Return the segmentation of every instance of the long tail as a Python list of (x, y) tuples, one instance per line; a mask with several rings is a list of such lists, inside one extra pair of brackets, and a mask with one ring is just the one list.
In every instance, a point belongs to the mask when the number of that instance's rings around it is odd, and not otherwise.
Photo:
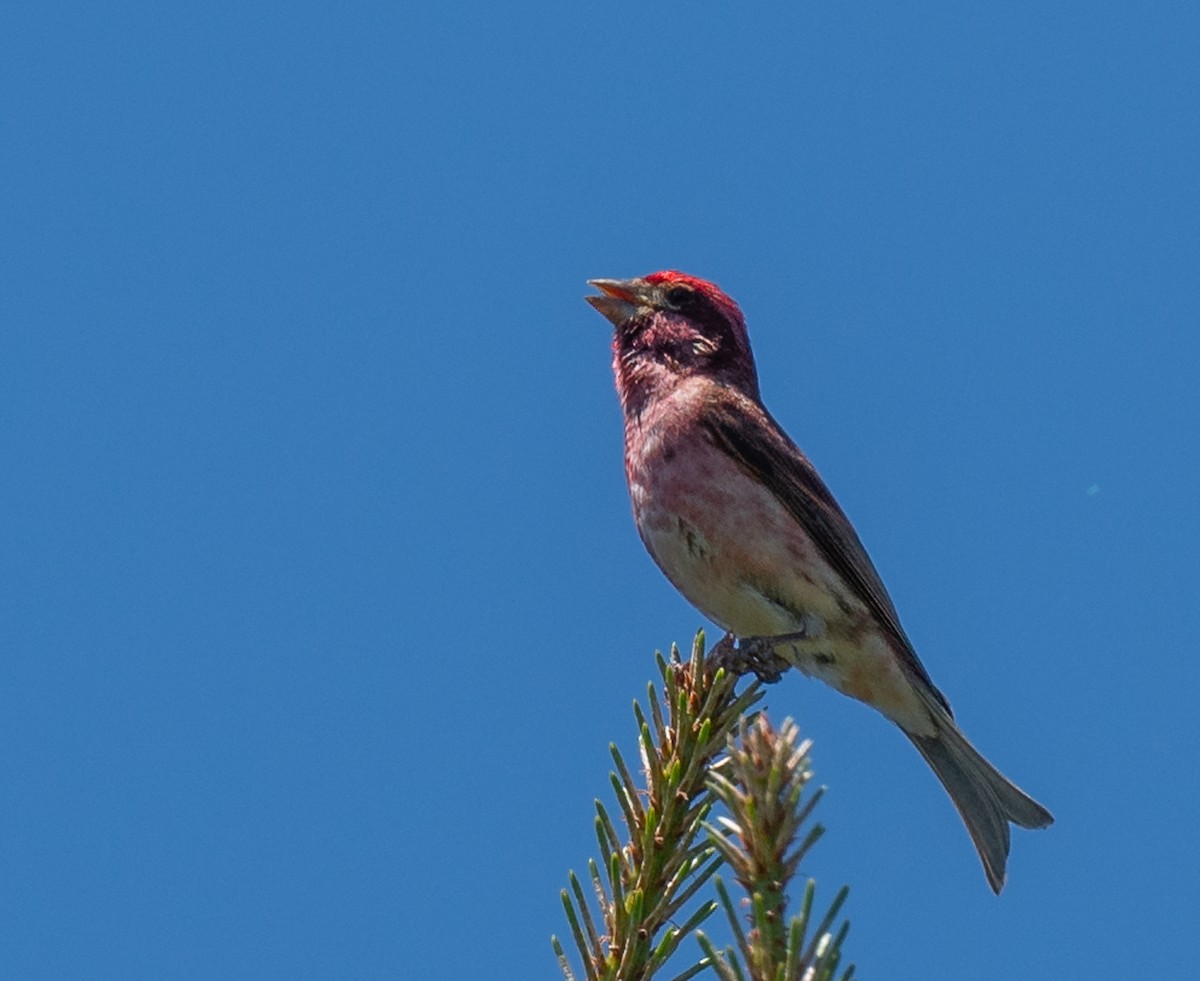
[(938, 712), (939, 734), (927, 737), (906, 733), (937, 775), (961, 816), (980, 856), (990, 887), (998, 894), (1005, 883), (1007, 858), (1010, 850), (1010, 822), (1028, 829), (1044, 828), (1053, 823), (1053, 817), (1048, 810), (1009, 781), (973, 747), (950, 717)]

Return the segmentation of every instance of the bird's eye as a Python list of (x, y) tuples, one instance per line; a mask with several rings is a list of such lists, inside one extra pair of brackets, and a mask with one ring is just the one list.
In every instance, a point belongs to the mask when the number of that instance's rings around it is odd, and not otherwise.
[(688, 288), (683, 286), (676, 286), (667, 291), (665, 295), (666, 300), (673, 306), (678, 307), (685, 303), (691, 295), (692, 291)]

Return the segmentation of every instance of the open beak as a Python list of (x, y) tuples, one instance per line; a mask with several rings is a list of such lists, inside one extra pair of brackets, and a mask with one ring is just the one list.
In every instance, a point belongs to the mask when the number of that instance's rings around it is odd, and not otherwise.
[(619, 326), (634, 315), (640, 306), (646, 305), (639, 298), (647, 285), (640, 279), (623, 280), (601, 279), (588, 280), (589, 285), (600, 291), (602, 295), (584, 297), (591, 305), (615, 326)]

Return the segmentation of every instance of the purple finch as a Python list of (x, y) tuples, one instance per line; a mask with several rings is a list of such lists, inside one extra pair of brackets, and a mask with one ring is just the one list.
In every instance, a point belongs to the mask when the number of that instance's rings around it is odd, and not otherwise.
[(641, 279), (589, 281), (601, 294), (586, 299), (615, 326), (614, 371), (625, 424), (625, 468), (638, 533), (654, 560), (679, 591), (706, 616), (751, 649), (759, 649), (875, 708), (901, 728), (932, 768), (956, 806), (977, 849), (991, 887), (998, 893), (1004, 884), (1011, 823), (1030, 829), (1049, 826), (1053, 815), (997, 771), (967, 740), (913, 649), (885, 587), (855, 531), (812, 465), (763, 406), (747, 331), (739, 307), (714, 284), (677, 272), (664, 270)]

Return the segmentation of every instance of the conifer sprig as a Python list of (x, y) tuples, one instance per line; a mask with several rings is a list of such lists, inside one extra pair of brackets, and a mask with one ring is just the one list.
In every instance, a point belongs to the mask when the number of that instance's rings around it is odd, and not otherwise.
[[(645, 710), (634, 702), (642, 780), (636, 779), (615, 744), (610, 746), (615, 768), (610, 777), (626, 832), (623, 836), (602, 803), (597, 800), (595, 826), (601, 861), (588, 861), (592, 897), (573, 871), (561, 899), (584, 972), (577, 975), (558, 937), (551, 940), (566, 981), (648, 981), (662, 970), (688, 935), (695, 933), (704, 956), (675, 976), (674, 981), (686, 981), (709, 969), (724, 981), (835, 981), (848, 922), (831, 932), (848, 890), (842, 889), (821, 921), (812, 923), (815, 884), (809, 879), (799, 912), (787, 918), (788, 892), (805, 855), (823, 831), (818, 824), (804, 828), (822, 792), (803, 796), (811, 774), (808, 741), (799, 742), (797, 726), (789, 719), (776, 732), (763, 715), (746, 716), (762, 694), (762, 681), (755, 680), (739, 695), (736, 691), (737, 676), (717, 664), (723, 658), (705, 654), (701, 632), (686, 663), (673, 646), (669, 659), (656, 655), (663, 686), (650, 685)], [(723, 907), (737, 945), (720, 952), (698, 927), (717, 909)], [(746, 896), (748, 931), (725, 885), (713, 873), (726, 863)], [(708, 899), (687, 908), (710, 878), (714, 881), (719, 902)], [(728, 812), (710, 823), (710, 812), (718, 802)], [(852, 966), (837, 981), (851, 981)]]
[[(719, 954), (705, 935), (698, 934), (702, 949), (723, 981), (833, 981), (841, 958), (841, 946), (850, 925), (844, 920), (834, 934), (830, 932), (847, 895), (847, 887), (840, 889), (825, 916), (815, 925), (811, 922), (816, 883), (808, 881), (798, 914), (787, 918), (788, 894), (802, 860), (824, 831), (819, 823), (804, 828), (824, 790), (818, 789), (804, 800), (804, 790), (812, 775), (809, 754), (812, 741), (800, 741), (798, 726), (788, 718), (776, 732), (764, 714), (750, 720), (742, 720), (737, 740), (731, 738), (728, 756), (719, 770), (710, 771), (709, 785), (728, 813), (707, 826), (711, 840), (744, 892), (750, 929), (745, 931), (730, 894), (718, 877), (716, 890), (735, 937), (736, 947)], [(849, 981), (853, 974), (852, 965), (841, 976), (841, 981)]]
[[(717, 909), (714, 901), (703, 902), (689, 915), (683, 909), (723, 860), (703, 831), (713, 800), (706, 778), (716, 757), (723, 753), (743, 714), (762, 696), (762, 685), (755, 681), (740, 696), (735, 690), (738, 679), (705, 658), (703, 633), (696, 638), (689, 661), (683, 662), (676, 647), (668, 660), (657, 654), (662, 691), (651, 683), (646, 702), (648, 712), (634, 702), (642, 780), (637, 781), (614, 743), (610, 748), (616, 767), (610, 778), (628, 834), (622, 837), (603, 804), (597, 800), (596, 832), (602, 861), (588, 863), (595, 906), (591, 905), (577, 876), (572, 872), (561, 898), (587, 981), (646, 981), (654, 976), (677, 950), (681, 941)], [(566, 978), (575, 981), (576, 977), (558, 937), (551, 940)], [(701, 961), (678, 977), (692, 977), (706, 966)]]

